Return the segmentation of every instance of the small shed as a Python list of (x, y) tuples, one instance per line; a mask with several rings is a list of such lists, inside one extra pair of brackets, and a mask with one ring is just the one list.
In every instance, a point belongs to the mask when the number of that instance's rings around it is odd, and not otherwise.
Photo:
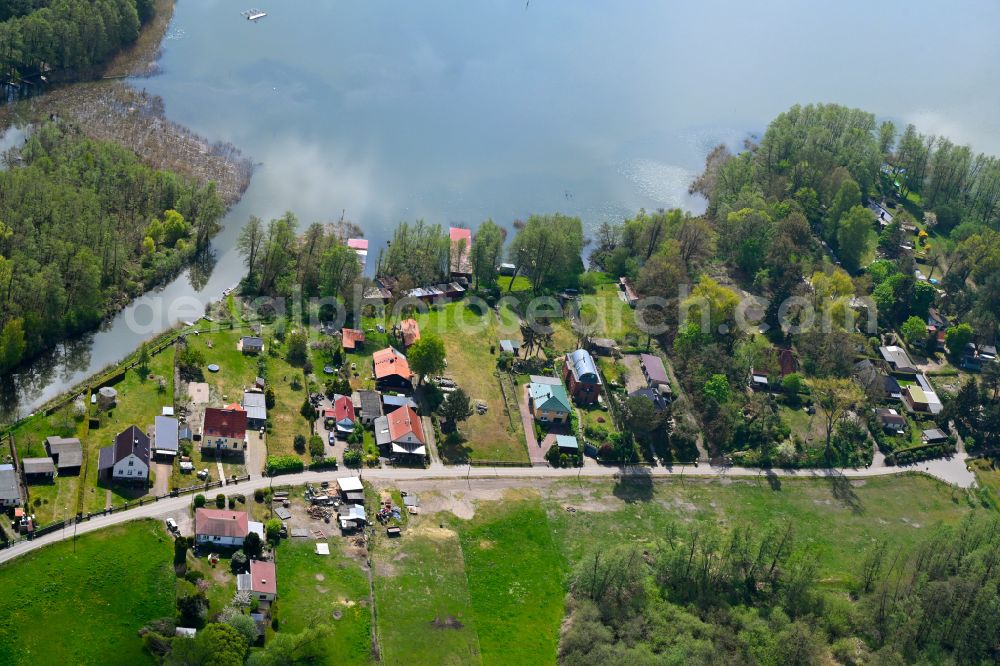
[(500, 342), (500, 348), (502, 352), (509, 353), (516, 355), (518, 353), (521, 346), (518, 342), (512, 340), (506, 339), (502, 339)]
[(928, 429), (922, 431), (922, 440), (928, 444), (937, 444), (946, 442), (949, 438), (947, 433), (938, 428)]
[(55, 475), (56, 469), (55, 465), (52, 459), (48, 457), (39, 457), (37, 458), (26, 458), (21, 461), (23, 471), (26, 481), (30, 482), (47, 481), (51, 481)]

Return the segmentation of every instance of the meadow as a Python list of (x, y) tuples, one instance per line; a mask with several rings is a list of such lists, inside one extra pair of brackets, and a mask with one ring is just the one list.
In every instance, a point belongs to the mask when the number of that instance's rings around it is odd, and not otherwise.
[(0, 607), (0, 664), (135, 664), (154, 663), (144, 649), (136, 632), (146, 621), (174, 614), (174, 573), (172, 567), (172, 545), (161, 525), (154, 521), (141, 521), (80, 536), (76, 539), (52, 545), (0, 567), (0, 586), (4, 591), (4, 600)]

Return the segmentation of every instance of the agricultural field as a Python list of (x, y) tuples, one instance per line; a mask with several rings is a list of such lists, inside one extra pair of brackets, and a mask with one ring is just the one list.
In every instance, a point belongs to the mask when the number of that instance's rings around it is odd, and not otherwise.
[(83, 535), (75, 540), (55, 544), (0, 567), (0, 585), (4, 591), (4, 602), (0, 606), (0, 664), (136, 664), (155, 663), (145, 651), (136, 632), (146, 621), (174, 614), (174, 573), (171, 565), (173, 548), (170, 540), (158, 522), (142, 521)]

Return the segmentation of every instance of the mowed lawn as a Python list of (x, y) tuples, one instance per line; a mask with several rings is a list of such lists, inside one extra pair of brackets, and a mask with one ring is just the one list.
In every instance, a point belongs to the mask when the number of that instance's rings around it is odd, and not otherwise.
[(495, 316), (492, 311), (482, 314), (467, 307), (461, 300), (416, 316), (422, 332), (437, 334), (444, 342), (448, 366), (444, 374), (451, 376), (473, 401), (483, 400), (489, 409), (485, 415), (474, 414), (459, 426), (469, 458), (476, 460), (515, 462), (528, 462), (528, 457), (519, 415), (506, 408), (496, 371), (496, 354), (491, 354), (491, 347), (499, 348), (495, 327)]
[(379, 613), (378, 635), (383, 662), (392, 665), (481, 664), (478, 633), (469, 595), (462, 549), (458, 534), (453, 530), (440, 527), (428, 517), (419, 527), (407, 530), (403, 539), (380, 538), (373, 554), (376, 595)]
[(73, 543), (69, 541), (49, 546), (0, 567), (0, 587), (3, 591), (3, 601), (0, 605), (0, 664), (153, 664), (153, 659), (144, 650), (136, 631), (151, 619), (174, 615), (175, 577), (172, 568), (172, 544), (158, 522), (141, 521), (81, 536)]
[(315, 553), (315, 542), (311, 540), (286, 540), (280, 544), (276, 557), (279, 602), (277, 609), (281, 633), (297, 633), (322, 623), (333, 628), (325, 643), (326, 664), (372, 664), (371, 643), (371, 616), (368, 602), (369, 590), (367, 577), (357, 562), (344, 554), (341, 549), (347, 543), (343, 538), (330, 539), (330, 556), (320, 556)]
[[(137, 368), (127, 371), (123, 379), (113, 386), (118, 393), (116, 406), (110, 411), (97, 413), (86, 395), (84, 400), (87, 416), (76, 416), (73, 402), (49, 416), (40, 414), (22, 424), (14, 431), (19, 457), (45, 457), (44, 440), (51, 435), (79, 438), (83, 447), (83, 464), (79, 475), (57, 476), (54, 482), (29, 485), (29, 507), (41, 526), (76, 514), (104, 510), (107, 499), (106, 489), (97, 486), (99, 449), (110, 444), (118, 433), (133, 424), (146, 431), (164, 405), (173, 405), (173, 347), (151, 357), (145, 376)], [(111, 490), (111, 503), (118, 504), (145, 495), (145, 489), (116, 487)], [(89, 415), (97, 415), (99, 427), (89, 429)], [(165, 382), (164, 390), (160, 390), (158, 380), (161, 376)]]
[[(123, 380), (113, 386), (117, 392), (116, 408), (100, 414), (100, 427), (89, 431), (81, 441), (86, 442), (84, 480), (85, 487), (81, 507), (82, 511), (92, 512), (104, 510), (107, 499), (107, 489), (97, 486), (99, 449), (111, 445), (118, 434), (133, 424), (145, 433), (152, 426), (155, 416), (160, 415), (163, 406), (173, 406), (173, 348), (169, 347), (161, 353), (151, 357), (147, 375), (143, 375), (138, 368), (127, 371)], [(146, 494), (146, 488), (115, 485), (111, 490), (111, 504), (117, 505), (137, 498)], [(165, 390), (161, 391), (157, 380), (162, 377), (165, 381)]]

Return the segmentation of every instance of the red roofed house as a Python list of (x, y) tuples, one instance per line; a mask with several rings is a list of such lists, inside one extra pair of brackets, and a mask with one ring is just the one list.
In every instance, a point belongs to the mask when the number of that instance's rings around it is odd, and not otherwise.
[(342, 346), (345, 351), (352, 351), (363, 348), (365, 340), (365, 333), (361, 330), (346, 328), (342, 328)]
[(355, 421), (355, 411), (353, 402), (350, 396), (342, 395), (338, 395), (334, 397), (333, 407), (324, 410), (324, 419), (334, 421), (337, 434), (348, 434), (354, 431)]
[(418, 340), (420, 339), (420, 331), (418, 323), (413, 319), (405, 319), (400, 324), (400, 334), (402, 338), (404, 349), (408, 348)]
[(246, 434), (247, 426), (247, 412), (237, 405), (233, 404), (221, 409), (210, 407), (205, 409), (202, 432), (201, 447), (203, 451), (208, 450), (222, 452), (244, 452), (247, 446)]
[(381, 390), (387, 389), (412, 390), (411, 374), (405, 355), (393, 348), (389, 347), (373, 353), (373, 372), (375, 376), (376, 386)]
[(450, 234), (451, 249), (450, 262), (450, 273), (452, 277), (471, 277), (472, 271), (471, 256), (472, 236), (471, 230), (462, 228), (450, 227)]
[(369, 247), (369, 243), (367, 239), (359, 239), (349, 239), (347, 242), (347, 247), (355, 251), (358, 257), (363, 272), (366, 268), (367, 258)]
[(195, 523), (195, 539), (197, 544), (236, 547), (242, 546), (249, 531), (249, 515), (245, 512), (200, 508), (196, 510)]
[(248, 592), (255, 598), (261, 601), (273, 601), (277, 598), (276, 577), (276, 569), (273, 562), (251, 560), (249, 573), (237, 575), (237, 589), (241, 592)]
[(420, 418), (410, 405), (405, 405), (389, 414), (375, 419), (374, 426), (377, 444), (381, 452), (394, 458), (415, 456), (421, 459), (427, 455), (426, 442)]

